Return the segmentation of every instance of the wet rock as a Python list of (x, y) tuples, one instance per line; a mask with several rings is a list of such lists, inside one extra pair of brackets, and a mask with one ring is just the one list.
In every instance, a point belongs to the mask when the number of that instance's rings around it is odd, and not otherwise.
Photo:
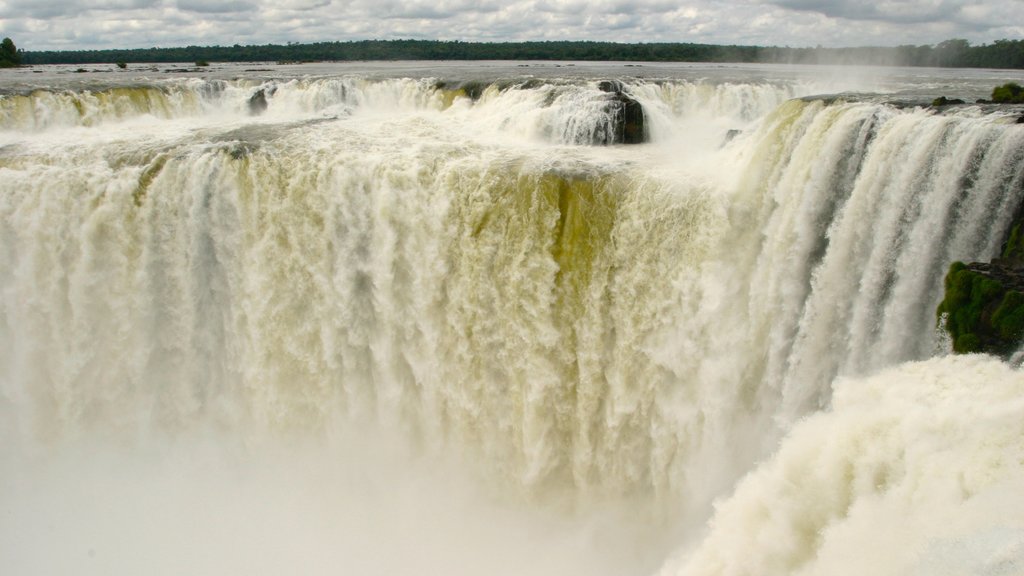
[(742, 133), (742, 131), (738, 129), (731, 129), (726, 132), (725, 138), (722, 143), (722, 147), (730, 142)]
[(614, 93), (622, 93), (624, 88), (622, 82), (614, 80), (606, 80), (598, 83), (598, 89), (603, 92)]
[(249, 100), (248, 103), (249, 110), (251, 115), (259, 115), (266, 111), (268, 106), (266, 90), (261, 88), (252, 95)]
[(644, 110), (641, 104), (625, 92), (623, 84), (618, 81), (605, 80), (598, 84), (599, 90), (611, 94), (609, 101), (609, 111), (613, 117), (612, 132), (603, 144), (639, 144), (647, 141), (647, 133)]
[(941, 96), (933, 100), (932, 105), (934, 107), (938, 107), (952, 105), (965, 104), (965, 101), (961, 99), (950, 99), (944, 96)]

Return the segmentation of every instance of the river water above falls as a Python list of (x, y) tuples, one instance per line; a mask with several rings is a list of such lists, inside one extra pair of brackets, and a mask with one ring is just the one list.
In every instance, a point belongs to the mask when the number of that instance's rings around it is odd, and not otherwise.
[[(801, 68), (762, 66), (511, 63), (215, 66), (198, 71), (182, 65), (19, 69), (0, 76), (0, 571), (12, 574), (475, 574), (558, 575), (1019, 574), (1024, 562), (1024, 375), (994, 357), (951, 357), (934, 317), (948, 265), (995, 257), (1024, 196), (1024, 125), (1014, 123), (1022, 111), (971, 105), (930, 109), (934, 96), (977, 99), (1008, 79), (999, 71)], [(642, 105), (644, 144), (621, 145), (621, 100)]]

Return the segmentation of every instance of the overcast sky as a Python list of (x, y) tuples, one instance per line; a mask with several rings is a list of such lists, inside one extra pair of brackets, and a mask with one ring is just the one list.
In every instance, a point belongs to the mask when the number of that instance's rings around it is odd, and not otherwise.
[(10, 36), (18, 47), (28, 50), (87, 48), (134, 48), (160, 46), (257, 44), (343, 40), (417, 38), (473, 41), (588, 40), (808, 46), (840, 46), (932, 44), (951, 38), (965, 38), (976, 44), (1002, 39), (1024, 39), (1024, 0), (742, 0), (731, 2), (719, 0), (101, 0), (0, 0), (0, 36)]

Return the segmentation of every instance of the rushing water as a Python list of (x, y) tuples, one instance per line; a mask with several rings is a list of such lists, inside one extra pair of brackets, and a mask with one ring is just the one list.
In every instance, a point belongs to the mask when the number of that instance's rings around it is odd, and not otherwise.
[[(1024, 375), (993, 358), (948, 356), (934, 313), (949, 262), (993, 258), (1024, 195), (1024, 128), (1011, 110), (971, 105), (938, 113), (923, 106), (937, 95), (977, 99), (1008, 78), (998, 71), (883, 70), (724, 66), (720, 65), (398, 64), (262, 66), (76, 72), (58, 67), (5, 71), (0, 78), (0, 567), (4, 573), (329, 574), (1019, 574), (1024, 558)], [(600, 80), (617, 79), (644, 108), (649, 144), (597, 146), (615, 127)]]

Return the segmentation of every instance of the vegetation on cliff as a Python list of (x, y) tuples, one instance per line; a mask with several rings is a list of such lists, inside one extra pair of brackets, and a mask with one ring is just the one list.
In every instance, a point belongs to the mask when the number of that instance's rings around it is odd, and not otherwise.
[(961, 353), (984, 352), (1006, 355), (1018, 349), (1024, 339), (1024, 222), (1019, 218), (1005, 243), (1000, 257), (989, 263), (953, 263), (945, 279), (945, 295), (937, 310), (937, 315), (952, 339), (954, 352)]
[(1006, 284), (975, 265), (970, 265), (955, 261), (945, 279), (945, 297), (936, 310), (940, 320), (945, 319), (945, 327), (952, 339), (954, 351), (958, 353), (987, 352), (1003, 355), (1011, 353), (1019, 346), (1024, 330), (1024, 293)]

